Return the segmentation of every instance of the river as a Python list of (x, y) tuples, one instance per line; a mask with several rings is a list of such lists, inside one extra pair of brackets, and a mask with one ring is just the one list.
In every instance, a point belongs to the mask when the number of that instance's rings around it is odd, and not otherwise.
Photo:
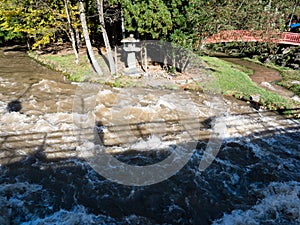
[[(234, 99), (224, 99), (222, 111), (222, 120), (226, 126), (217, 154), (213, 162), (204, 170), (198, 170), (210, 144), (218, 144), (218, 140), (207, 137), (212, 134), (212, 119), (215, 115), (209, 113), (207, 107), (214, 103), (201, 93), (187, 91), (183, 92), (155, 89), (124, 89), (93, 85), (88, 87), (66, 81), (60, 73), (54, 72), (38, 64), (29, 58), (23, 52), (1, 49), (0, 54), (1, 81), (0, 92), (0, 112), (1, 116), (0, 139), (0, 224), (174, 224), (300, 224), (300, 154), (299, 121), (283, 117), (275, 112), (265, 111), (257, 111), (248, 104)], [(90, 136), (95, 137), (95, 131), (104, 134), (100, 143), (103, 149), (125, 164), (142, 166), (164, 160), (177, 149), (185, 151), (186, 140), (192, 136), (192, 149), (189, 160), (167, 179), (148, 185), (125, 185), (113, 181), (95, 167), (85, 154), (89, 154), (89, 146), (99, 144), (99, 140), (93, 143)], [(92, 95), (93, 112), (100, 121), (91, 129), (91, 123), (80, 122), (89, 120), (90, 114), (79, 110), (84, 109)], [(18, 100), (23, 108), (17, 112), (8, 112), (7, 103)], [(113, 136), (125, 132), (125, 136)], [(152, 174), (154, 178), (161, 174)]]

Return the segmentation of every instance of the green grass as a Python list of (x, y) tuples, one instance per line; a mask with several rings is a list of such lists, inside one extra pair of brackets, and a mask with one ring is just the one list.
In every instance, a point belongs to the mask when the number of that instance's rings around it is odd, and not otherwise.
[(278, 71), (282, 77), (282, 80), (275, 83), (293, 92), (297, 95), (300, 96), (300, 84), (297, 83), (300, 83), (300, 70), (294, 70), (286, 67), (278, 66), (272, 63), (268, 63), (264, 64), (257, 60), (253, 59), (245, 58), (247, 60), (269, 67)]
[(279, 85), (284, 87), (293, 92), (299, 96), (300, 96), (300, 70), (293, 70), (285, 68), (278, 68), (279, 71), (282, 77), (282, 80), (276, 83)]
[(287, 98), (282, 97), (275, 93), (269, 92), (262, 88), (257, 85), (248, 76), (251, 71), (244, 70), (245, 72), (241, 71), (239, 68), (232, 64), (219, 59), (214, 57), (209, 57), (203, 56), (202, 58), (209, 66), (212, 70), (213, 75), (218, 78), (220, 88), (223, 94), (229, 96), (233, 96), (240, 99), (246, 100), (250, 100), (250, 96), (258, 94), (260, 95), (260, 103), (268, 109), (273, 110), (277, 110), (290, 109), (299, 107), (295, 102)]
[(86, 77), (92, 75), (94, 72), (89, 63), (88, 64), (88, 60), (87, 56), (81, 57), (81, 61), (77, 64), (75, 63), (73, 55), (64, 55), (60, 56), (54, 55), (45, 55), (41, 57), (47, 62), (50, 62), (54, 67), (65, 74), (68, 79), (72, 81), (76, 81), (80, 82), (84, 81)]

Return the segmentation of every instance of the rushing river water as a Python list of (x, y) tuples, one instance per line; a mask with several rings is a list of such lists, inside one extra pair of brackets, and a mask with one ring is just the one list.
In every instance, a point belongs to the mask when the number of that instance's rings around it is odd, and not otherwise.
[[(131, 164), (142, 165), (162, 160), (168, 156), (180, 142), (184, 142), (186, 133), (181, 131), (178, 124), (172, 123), (179, 115), (189, 129), (195, 131), (194, 124), (201, 124), (200, 138), (195, 145), (190, 160), (173, 176), (161, 182), (146, 186), (127, 186), (113, 182), (100, 175), (83, 154), (81, 150), (90, 144), (78, 141), (78, 130), (74, 129), (74, 119), (80, 112), (74, 113), (74, 96), (80, 85), (67, 83), (60, 74), (49, 70), (29, 59), (25, 53), (1, 50), (0, 55), (0, 112), (1, 116), (0, 139), (0, 224), (237, 224), (300, 224), (300, 154), (299, 121), (285, 118), (273, 112), (256, 111), (249, 104), (231, 99), (224, 99), (224, 122), (227, 128), (219, 153), (211, 165), (205, 171), (199, 171), (198, 167), (208, 143), (207, 133), (211, 132), (210, 116), (205, 107), (212, 103), (200, 93), (147, 89), (123, 89), (101, 87), (96, 93), (97, 105), (95, 115), (102, 120), (98, 125), (98, 132), (109, 129), (110, 117), (119, 123), (126, 121), (130, 126), (131, 135), (126, 134), (127, 139), (116, 138), (112, 132), (105, 134), (106, 150), (110, 151), (121, 161)], [(19, 112), (8, 112), (7, 104), (17, 99), (23, 106)], [(143, 123), (133, 124), (138, 117), (143, 122), (148, 118), (153, 121), (151, 129)], [(124, 143), (129, 139), (137, 139), (130, 145)], [(175, 104), (177, 113), (173, 115), (172, 104)], [(186, 100), (192, 99), (194, 104), (190, 106)], [(135, 138), (138, 131), (142, 139)], [(119, 107), (116, 102), (125, 101)], [(197, 114), (197, 118), (193, 118), (189, 115)], [(164, 130), (165, 136), (160, 134), (160, 130)], [(202, 124), (201, 118), (207, 119)], [(114, 127), (116, 133), (121, 131)], [(85, 90), (80, 97), (84, 97)]]

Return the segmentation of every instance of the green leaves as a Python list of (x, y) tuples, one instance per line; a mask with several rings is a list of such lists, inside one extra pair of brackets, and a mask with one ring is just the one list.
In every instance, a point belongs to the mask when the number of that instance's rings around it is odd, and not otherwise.
[(172, 29), (173, 23), (170, 11), (162, 0), (151, 0), (146, 2), (141, 0), (135, 1), (125, 0), (127, 1), (122, 1), (122, 5), (124, 13), (126, 29), (129, 31), (138, 31), (142, 35), (151, 34), (152, 38), (158, 38), (169, 33), (167, 32)]
[(33, 42), (32, 48), (47, 44), (55, 40), (57, 35), (64, 35), (64, 32), (67, 30), (66, 17), (64, 12), (63, 3), (62, 1), (54, 0), (48, 0), (44, 1), (40, 0), (35, 1), (31, 0), (18, 1), (14, 0), (2, 0), (0, 3), (0, 27), (5, 35), (5, 39), (17, 37), (21, 35), (26, 38), (28, 42)]
[[(138, 32), (141, 38), (149, 39), (149, 38), (166, 40), (175, 42), (186, 47), (197, 49), (203, 40), (208, 36), (223, 30), (233, 29), (254, 30), (276, 30), (281, 31), (286, 29), (286, 23), (293, 8), (295, 0), (246, 0), (238, 1), (228, 0), (226, 1), (216, 0), (108, 0), (105, 2), (114, 5), (119, 4), (122, 6), (125, 22), (125, 27), (128, 32)], [(0, 40), (7, 40), (21, 37), (22, 36), (32, 43), (34, 48), (55, 41), (61, 37), (66, 38), (68, 31), (66, 15), (63, 0), (0, 0)], [(98, 37), (100, 31), (97, 27), (95, 20), (95, 16), (97, 13), (95, 9), (95, 0), (86, 0), (87, 7), (88, 26), (91, 32), (91, 37)], [(78, 12), (77, 0), (69, 1), (69, 6), (73, 29), (81, 29)]]

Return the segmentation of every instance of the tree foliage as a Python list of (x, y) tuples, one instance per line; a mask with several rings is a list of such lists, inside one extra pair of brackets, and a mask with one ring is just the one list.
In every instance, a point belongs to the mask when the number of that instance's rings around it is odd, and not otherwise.
[(221, 30), (233, 29), (262, 30), (266, 31), (271, 30), (276, 30), (283, 31), (286, 27), (286, 23), (296, 0), (289, 0), (285, 1), (277, 0), (244, 0), (240, 1), (232, 0), (191, 0), (187, 1), (183, 0), (155, 0), (151, 1), (137, 0), (120, 0), (124, 11), (125, 23), (127, 31), (134, 31), (145, 37), (150, 37), (156, 39), (163, 39), (176, 42), (184, 46), (196, 48), (197, 44), (201, 44), (201, 40), (208, 36)]
[[(22, 36), (26, 38), (29, 43), (33, 43), (33, 48), (36, 48), (37, 46), (50, 43), (50, 42), (58, 40), (60, 37), (68, 34), (68, 26), (66, 22), (66, 14), (64, 8), (64, 2), (57, 0), (26, 0), (22, 1), (14, 0), (2, 0), (0, 3), (0, 26), (2, 30), (8, 34), (14, 34), (18, 36), (22, 35)], [(10, 35), (10, 37), (6, 37), (7, 40), (14, 38), (14, 35)]]
[[(197, 49), (203, 39), (212, 34), (222, 30), (233, 29), (262, 30), (266, 31), (273, 30), (277, 30), (281, 31), (285, 29), (294, 5), (297, 0), (242, 0), (240, 1), (232, 0), (122, 0), (108, 0), (104, 2), (104, 18), (110, 20), (106, 11), (112, 5), (115, 12), (113, 20), (121, 20), (119, 10), (122, 8), (124, 16), (126, 31), (129, 33), (133, 32), (143, 39), (161, 39), (178, 43), (186, 47)], [(63, 0), (0, 0), (0, 40), (6, 40), (18, 38), (24, 38), (33, 43), (34, 47), (56, 41), (67, 36), (71, 40), (66, 13)], [(101, 37), (102, 30), (98, 20), (98, 14), (96, 0), (84, 0), (86, 10), (88, 26), (92, 41)], [(81, 30), (80, 19), (78, 12), (78, 0), (68, 0), (73, 29)], [(116, 35), (109, 32), (108, 31), (109, 39)], [(106, 27), (109, 31), (111, 27)]]
[(171, 14), (168, 8), (165, 4), (163, 0), (157, 0), (143, 1), (144, 0), (134, 1), (134, 5), (131, 0), (122, 1), (122, 7), (124, 11), (124, 16), (126, 20), (126, 27), (129, 32), (133, 31), (137, 31), (139, 34), (143, 35), (150, 34), (154, 38), (159, 38), (163, 36), (168, 34), (168, 32), (173, 26)]

